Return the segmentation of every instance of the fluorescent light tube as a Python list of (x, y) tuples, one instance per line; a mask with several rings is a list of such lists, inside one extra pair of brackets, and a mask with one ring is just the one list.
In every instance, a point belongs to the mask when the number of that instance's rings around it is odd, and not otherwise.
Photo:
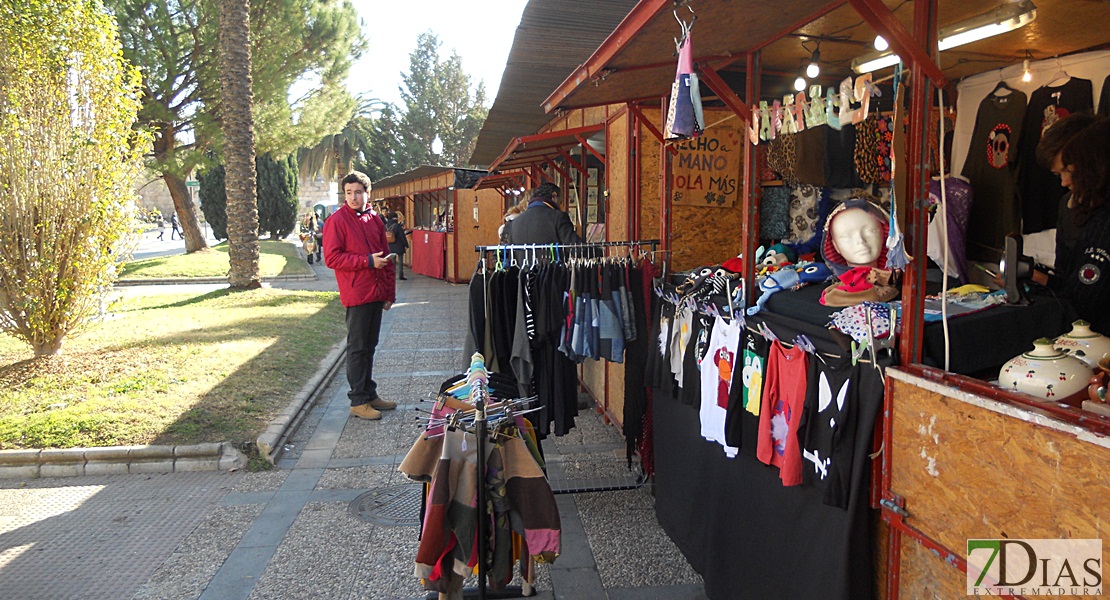
[[(1005, 4), (996, 9), (940, 30), (938, 37), (938, 49), (944, 50), (1005, 33), (1022, 27), (1036, 19), (1037, 10), (1031, 0), (1021, 0)], [(898, 56), (888, 52), (879, 54), (874, 53), (853, 59), (851, 68), (857, 73), (866, 73), (896, 64), (900, 61)]]

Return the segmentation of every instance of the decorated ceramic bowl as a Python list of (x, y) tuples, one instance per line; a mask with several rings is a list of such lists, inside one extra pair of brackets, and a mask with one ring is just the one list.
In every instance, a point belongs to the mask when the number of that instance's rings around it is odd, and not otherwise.
[(1073, 322), (1073, 330), (1057, 338), (1054, 343), (1054, 347), (1064, 351), (1081, 360), (1093, 369), (1097, 368), (1099, 361), (1110, 356), (1110, 338), (1093, 331), (1088, 322), (1081, 320)]
[(1046, 401), (1060, 400), (1086, 389), (1093, 370), (1082, 361), (1064, 351), (1053, 348), (1053, 341), (1046, 338), (1040, 338), (1034, 342), (1034, 349), (1022, 354), (1005, 363), (999, 375), (999, 385), (1003, 388), (1021, 392)]

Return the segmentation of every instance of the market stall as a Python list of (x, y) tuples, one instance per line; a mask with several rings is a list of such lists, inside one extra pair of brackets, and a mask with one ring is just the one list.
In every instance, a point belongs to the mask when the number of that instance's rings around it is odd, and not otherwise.
[[(1006, 226), (1032, 223), (1028, 208), (1009, 195), (988, 211), (1006, 222), (960, 231), (960, 218), (942, 219), (930, 230), (930, 206), (938, 203), (979, 223), (984, 204), (959, 204), (958, 178), (932, 180), (950, 160), (936, 130), (961, 130), (974, 111), (950, 111), (955, 90), (948, 81), (990, 71), (1001, 80), (1031, 56), (1032, 71), (1081, 79), (1065, 67), (1037, 65), (1046, 56), (1075, 54), (1073, 65), (1086, 64), (1097, 92), (1110, 68), (1094, 51), (1108, 42), (1104, 33), (1079, 26), (1107, 16), (1105, 7), (1064, 2), (922, 1), (911, 4), (871, 1), (759, 3), (642, 1), (638, 4), (608, 39), (543, 104), (548, 111), (573, 111), (625, 103), (627, 145), (607, 143), (610, 169), (618, 155), (627, 157), (628, 207), (634, 234), (656, 233), (671, 250), (674, 270), (721, 264), (739, 254), (748, 306), (758, 300), (763, 313), (749, 320), (748, 333), (761, 318), (771, 335), (802, 345), (788, 325), (811, 332), (811, 362), (855, 353), (857, 343), (877, 345), (872, 314), (866, 311), (866, 335), (849, 338), (851, 323), (825, 328), (834, 317), (821, 303), (825, 286), (790, 291), (801, 277), (765, 269), (799, 261), (756, 255), (762, 242), (790, 237), (765, 233), (776, 188), (792, 188), (780, 205), (802, 230), (825, 235), (850, 220), (831, 216), (845, 201), (820, 190), (833, 184), (812, 178), (871, 172), (865, 189), (891, 251), (906, 254), (891, 282), (839, 281), (837, 294), (856, 294), (881, 284), (901, 298), (884, 338), (902, 367), (886, 370), (884, 387), (856, 400), (861, 413), (884, 407), (877, 422), (851, 421), (875, 435), (846, 449), (871, 467), (852, 470), (853, 477), (870, 474), (871, 503), (849, 504), (847, 518), (821, 518), (824, 507), (806, 486), (786, 487), (743, 446), (732, 446), (707, 434), (705, 412), (684, 401), (682, 366), (665, 371), (663, 390), (653, 385), (657, 516), (704, 579), (709, 597), (861, 598), (873, 596), (865, 582), (875, 572), (879, 597), (963, 596), (968, 539), (1103, 537), (1105, 525), (1092, 510), (1065, 510), (1067, 526), (1058, 526), (1053, 510), (1074, 501), (1080, 508), (1109, 491), (1107, 481), (1076, 471), (1074, 482), (1062, 483), (1058, 457), (1103, 453), (1107, 420), (1082, 408), (1078, 392), (1058, 402), (1032, 399), (992, 383), (1006, 359), (1031, 348), (1034, 337), (1063, 335), (1075, 313), (1065, 298), (1033, 294), (1033, 303), (955, 308), (947, 295), (934, 315), (935, 288), (978, 280), (973, 263), (949, 264), (984, 257), (970, 251), (953, 259), (953, 247), (964, 238), (993, 252), (994, 264), (1005, 249)], [(693, 39), (693, 64), (706, 101), (729, 109), (748, 140), (738, 172), (737, 225), (720, 227), (732, 234), (724, 244), (697, 235), (704, 223), (724, 223), (726, 212), (703, 206), (678, 219), (691, 179), (676, 158), (684, 142), (669, 141), (676, 95), (692, 78), (680, 68), (676, 81), (672, 40)], [(1015, 160), (1022, 138), (1013, 127), (970, 147), (1000, 169)], [(858, 128), (850, 141), (868, 151), (844, 169), (829, 171), (830, 159), (812, 158), (814, 131), (835, 162), (848, 122)], [(1005, 472), (1013, 482), (1036, 478), (1043, 511), (1018, 511), (1031, 494), (998, 489)], [(780, 135), (794, 173), (770, 168), (757, 157)], [(997, 22), (1014, 24), (1001, 34), (956, 45), (957, 34)], [(906, 71), (891, 74), (864, 66), (897, 53), (906, 61)], [(812, 60), (828, 74), (807, 81), (797, 72)], [(702, 135), (714, 136), (721, 124), (706, 106)], [(921, 364), (939, 365), (943, 387), (926, 381)], [(676, 329), (680, 315), (664, 303), (661, 324)], [(974, 441), (963, 452), (938, 448), (959, 445), (974, 421)], [(827, 237), (808, 253), (831, 264)], [(992, 458), (994, 470), (985, 475), (971, 449)], [(708, 321), (705, 304), (696, 305), (692, 328)], [(948, 237), (947, 251), (933, 252), (928, 238)], [(870, 51), (876, 33), (884, 37), (892, 51)], [(841, 534), (835, 539), (819, 539), (822, 523)], [(873, 556), (867, 543), (846, 547), (862, 535), (881, 550)], [(864, 125), (869, 126), (872, 143), (857, 143)], [(874, 120), (854, 119), (871, 104)], [(796, 76), (803, 81), (800, 94), (788, 88)], [(839, 261), (845, 275), (855, 267), (851, 259)], [(929, 270), (932, 255), (934, 271), (948, 270), (955, 282)], [(868, 523), (879, 514), (883, 520), (872, 533)], [(1023, 185), (1010, 170), (1009, 189)], [(809, 377), (806, 393), (814, 393), (817, 378)], [(813, 579), (831, 581), (827, 588), (814, 587)], [(1025, 434), (1034, 441), (1008, 447)], [(818, 98), (826, 120), (815, 119)], [(975, 373), (976, 381), (948, 373)], [(863, 187), (862, 177), (843, 186)], [(942, 55), (931, 44), (944, 39)], [(1057, 465), (1050, 477), (1040, 466)], [(986, 176), (967, 176), (973, 186)], [(929, 201), (934, 187), (942, 200)]]

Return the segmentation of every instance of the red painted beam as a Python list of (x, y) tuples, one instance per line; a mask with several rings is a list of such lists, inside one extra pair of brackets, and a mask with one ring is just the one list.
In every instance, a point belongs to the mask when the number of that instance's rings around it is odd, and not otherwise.
[(653, 20), (662, 12), (674, 6), (674, 0), (641, 0), (629, 13), (583, 65), (576, 69), (542, 103), (545, 112), (551, 112), (582, 83), (588, 80), (603, 70), (612, 59)]
[[(893, 52), (904, 58), (908, 58), (914, 72), (923, 71), (937, 88), (943, 88), (947, 83), (947, 79), (932, 57), (936, 47), (935, 35), (924, 45), (914, 40), (923, 39), (914, 37), (886, 6), (882, 0), (848, 0), (861, 16), (866, 21), (887, 40)], [(914, 2), (916, 16), (919, 4), (928, 4), (930, 0), (925, 2)]]
[(706, 83), (707, 85), (727, 107), (746, 122), (751, 122), (751, 114), (749, 106), (735, 94), (727, 84), (711, 66), (699, 63), (697, 66), (701, 73), (700, 79)]
[[(662, 133), (654, 125), (642, 112), (634, 103), (629, 102), (628, 105), (630, 111), (634, 113), (639, 120), (646, 126), (649, 131), (661, 144), (665, 144)], [(670, 145), (663, 145), (669, 153), (673, 155), (677, 155), (677, 149)]]
[(561, 148), (557, 150), (561, 156), (567, 161), (567, 163), (583, 175), (585, 176), (589, 175), (587, 169), (579, 163), (564, 150)]
[[(759, 204), (761, 193), (758, 180), (758, 166), (755, 161), (756, 147), (749, 143), (746, 130), (750, 123), (751, 115), (748, 111), (741, 137), (741, 143), (745, 146), (742, 164), (742, 205), (741, 209), (742, 225), (741, 239), (742, 271), (745, 303), (750, 304), (755, 301), (755, 256), (759, 241)], [(760, 85), (762, 74), (761, 50), (748, 55), (746, 59), (745, 95), (753, 100), (759, 98), (761, 93)]]
[(760, 50), (800, 29), (802, 27), (815, 21), (823, 16), (847, 3), (847, 0), (839, 0), (831, 2), (814, 13), (803, 18), (757, 44), (749, 50), (749, 53)]
[(585, 149), (588, 152), (607, 166), (607, 162), (605, 156), (601, 154), (595, 149), (589, 145), (588, 141), (585, 137), (578, 135), (580, 136), (576, 136), (578, 140)]

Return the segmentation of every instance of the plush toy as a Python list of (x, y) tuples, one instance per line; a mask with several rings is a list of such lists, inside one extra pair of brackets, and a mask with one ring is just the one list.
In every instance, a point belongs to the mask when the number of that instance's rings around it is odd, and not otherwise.
[(791, 264), (796, 261), (797, 256), (794, 250), (785, 245), (780, 243), (771, 246), (764, 251), (762, 247), (757, 252), (757, 263), (766, 266), (780, 266), (786, 264)]
[(798, 267), (797, 269), (801, 283), (824, 282), (833, 276), (832, 271), (823, 263), (818, 263), (814, 262)]
[(750, 316), (757, 314), (763, 307), (771, 295), (779, 291), (792, 288), (796, 286), (800, 283), (800, 278), (798, 272), (793, 269), (782, 269), (765, 277), (759, 284), (759, 288), (761, 295), (753, 306), (749, 307), (746, 312)]

